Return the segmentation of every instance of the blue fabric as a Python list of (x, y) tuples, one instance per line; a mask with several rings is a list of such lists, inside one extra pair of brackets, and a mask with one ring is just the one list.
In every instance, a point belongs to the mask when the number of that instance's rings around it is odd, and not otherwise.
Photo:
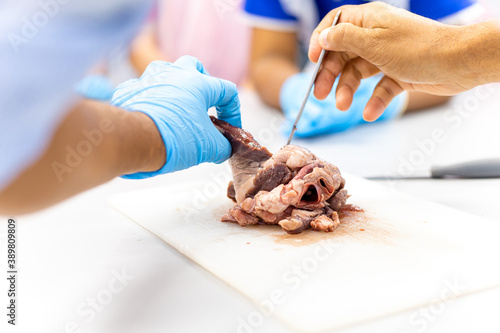
[[(458, 12), (477, 2), (476, 0), (409, 0), (409, 10), (417, 14), (438, 20)], [(247, 13), (272, 19), (276, 19), (284, 21), (296, 21), (297, 19), (294, 13), (286, 13), (283, 6), (279, 0), (246, 0), (244, 9)], [(340, 0), (336, 1), (328, 0), (315, 0), (320, 19), (324, 17), (327, 13), (333, 9), (343, 5), (355, 5), (364, 4), (370, 1), (356, 0)]]
[(410, 11), (416, 14), (427, 17), (431, 19), (438, 20), (458, 12), (463, 9), (468, 7), (476, 2), (475, 0), (450, 0), (446, 1), (428, 0), (420, 0), (416, 1), (410, 1)]
[(244, 8), (247, 13), (253, 14), (264, 17), (269, 18), (288, 21), (296, 21), (295, 17), (286, 13), (281, 5), (279, 0), (247, 0), (245, 4)]
[(75, 85), (94, 64), (121, 45), (125, 46), (134, 37), (148, 13), (151, 1), (135, 0), (75, 0), (71, 1), (53, 0), (26, 0), (24, 1), (1, 1), (0, 6), (0, 164), (0, 189), (2, 189), (43, 153), (59, 123), (78, 97), (74, 90)]

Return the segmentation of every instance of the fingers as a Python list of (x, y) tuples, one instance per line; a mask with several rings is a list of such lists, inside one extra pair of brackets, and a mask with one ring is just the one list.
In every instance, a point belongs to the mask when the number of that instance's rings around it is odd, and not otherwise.
[(325, 57), (320, 71), (319, 72), (315, 82), (314, 93), (315, 97), (321, 100), (327, 97), (331, 90), (336, 79), (343, 69), (347, 61), (349, 60), (347, 54), (332, 52), (328, 52)]
[(171, 64), (170, 62), (162, 61), (157, 60), (159, 61), (154, 61), (149, 64), (139, 79), (143, 79), (152, 76), (156, 74), (167, 70), (168, 66), (172, 65)]
[[(312, 62), (316, 63), (323, 48), (319, 44), (318, 39), (321, 32), (331, 26), (338, 11), (343, 9), (343, 6), (338, 8), (331, 11), (324, 17), (316, 28), (311, 36), (310, 40), (310, 44), (308, 54), (309, 58)], [(341, 16), (339, 21), (343, 19)]]
[(222, 120), (227, 122), (232, 125), (241, 128), (240, 102), (237, 88), (235, 84), (229, 81), (221, 79), (212, 78), (213, 83), (212, 86), (214, 90), (213, 93), (214, 98), (211, 102), (209, 107), (215, 106), (217, 111), (217, 117)]
[[(365, 50), (367, 46), (370, 46), (372, 41), (365, 38), (370, 37), (369, 31), (377, 25), (380, 17), (387, 9), (387, 5), (378, 2), (359, 5), (345, 5), (333, 10), (326, 15), (313, 32), (310, 39), (310, 43), (308, 55), (311, 61), (317, 62), (321, 51), (324, 48), (335, 51), (348, 51), (361, 55), (359, 52)], [(340, 16), (339, 22), (335, 27), (331, 27), (334, 19), (338, 11), (342, 12)]]
[(399, 94), (404, 91), (404, 90), (397, 82), (390, 78), (385, 75), (380, 81), (375, 88), (373, 93), (365, 108), (363, 115), (364, 120), (371, 122), (379, 118), (383, 113), (391, 101)]
[(347, 110), (351, 105), (353, 96), (359, 86), (361, 80), (372, 76), (376, 74), (380, 71), (377, 67), (371, 64), (365, 60), (348, 53), (343, 53), (329, 52), (326, 57), (321, 70), (318, 74), (315, 84), (314, 94), (316, 98), (323, 99), (327, 97), (330, 92), (337, 77), (341, 75), (337, 89), (337, 108), (343, 111)]
[(204, 68), (203, 64), (196, 58), (192, 56), (183, 56), (178, 59), (178, 60), (174, 62), (174, 65), (186, 69), (190, 69), (195, 70), (203, 74), (208, 75), (209, 75), (208, 71)]
[[(329, 52), (323, 61), (322, 68), (318, 75), (315, 84), (314, 94), (317, 99), (324, 99), (329, 94), (338, 75), (345, 70), (345, 66), (353, 59), (359, 56), (366, 57), (372, 48), (370, 47), (373, 40), (370, 30), (364, 29), (350, 23), (341, 23), (332, 28), (326, 25), (332, 23), (334, 17), (338, 11), (334, 10), (329, 13), (314, 32), (311, 38), (309, 56), (312, 61), (317, 61), (322, 49), (333, 50), (339, 52)], [(352, 101), (352, 96), (356, 90), (341, 86), (340, 94), (341, 102), (336, 106), (343, 110), (348, 109)], [(341, 18), (359, 20), (353, 16), (349, 16), (352, 12), (352, 6), (343, 6), (338, 10), (342, 10)], [(344, 16), (344, 10), (348, 18)], [(351, 72), (347, 77), (352, 76)], [(371, 37), (367, 42), (367, 37)], [(349, 44), (354, 41), (354, 45)]]
[(361, 58), (356, 58), (347, 63), (340, 77), (336, 92), (336, 107), (340, 110), (345, 111), (349, 109), (352, 103), (354, 95), (361, 83), (361, 80), (372, 76), (378, 73), (380, 69)]
[(214, 142), (208, 146), (211, 151), (206, 153), (207, 160), (205, 160), (206, 162), (221, 163), (227, 160), (231, 155), (232, 149), (230, 144), (228, 140), (213, 126), (213, 133), (209, 135)]
[(315, 82), (314, 91), (313, 90), (314, 95), (317, 99), (322, 100), (326, 98), (329, 94), (331, 92), (332, 88), (337, 76), (330, 71), (323, 68), (318, 74)]
[(355, 54), (364, 58), (368, 56), (367, 52), (373, 44), (374, 40), (371, 30), (356, 26), (350, 23), (341, 23), (333, 27), (323, 30), (318, 37), (318, 42), (320, 47), (328, 50), (340, 52), (350, 52)]
[[(182, 56), (172, 64), (184, 69), (196, 71), (206, 75), (209, 75), (208, 71), (204, 67), (202, 63), (196, 58), (192, 56)], [(159, 73), (166, 71), (172, 63), (164, 61), (154, 61), (149, 64), (144, 72), (141, 77), (141, 79), (153, 76)]]
[[(209, 96), (209, 108), (215, 106), (217, 111), (218, 118), (225, 121), (234, 126), (241, 127), (240, 103), (237, 88), (235, 84), (229, 81), (211, 77), (205, 78), (210, 81), (211, 93)], [(191, 69), (196, 70), (203, 74), (209, 75), (201, 63), (197, 58), (190, 56), (183, 56), (174, 63), (175, 65), (185, 69)]]

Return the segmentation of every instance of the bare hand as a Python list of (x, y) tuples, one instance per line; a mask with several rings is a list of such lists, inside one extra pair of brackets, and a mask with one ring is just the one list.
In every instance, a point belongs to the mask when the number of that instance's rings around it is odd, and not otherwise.
[[(471, 37), (467, 27), (460, 27), (445, 25), (380, 2), (375, 2), (358, 6), (342, 6), (330, 12), (321, 22), (312, 35), (309, 50), (309, 57), (313, 62), (317, 61), (322, 48), (333, 51), (328, 53), (316, 81), (315, 96), (321, 99), (325, 98), (331, 90), (336, 77), (342, 72), (336, 92), (338, 109), (347, 110), (351, 104), (354, 93), (359, 86), (361, 80), (382, 71), (385, 75), (375, 89), (364, 111), (364, 120), (372, 121), (378, 118), (393, 98), (404, 90), (411, 90), (440, 95), (452, 95), (472, 88), (480, 83), (468, 58), (464, 56), (463, 36)], [(338, 10), (342, 11), (339, 22), (335, 27), (329, 28)]]

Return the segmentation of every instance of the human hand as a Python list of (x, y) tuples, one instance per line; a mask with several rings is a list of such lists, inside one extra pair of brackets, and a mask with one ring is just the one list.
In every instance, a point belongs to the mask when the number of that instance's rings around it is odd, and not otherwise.
[(132, 111), (139, 111), (148, 115), (155, 123), (160, 133), (164, 143), (167, 157), (165, 165), (159, 170), (154, 172), (143, 172), (122, 176), (126, 178), (144, 178), (185, 169), (204, 162), (221, 163), (231, 156), (231, 147), (228, 141), (213, 125), (207, 113), (208, 108), (215, 106), (219, 118), (235, 126), (241, 127), (240, 104), (236, 85), (228, 81), (209, 76), (200, 61), (193, 57), (185, 56), (172, 63), (157, 61), (151, 63), (140, 78), (127, 81), (116, 88), (111, 104)]
[(110, 80), (106, 76), (102, 75), (88, 75), (81, 80), (76, 84), (75, 89), (81, 96), (87, 98), (102, 101), (110, 101), (113, 95), (114, 90), (114, 86)]
[[(449, 26), (379, 2), (375, 2), (358, 6), (343, 6), (330, 12), (320, 23), (310, 38), (309, 56), (312, 61), (317, 61), (322, 48), (333, 51), (328, 53), (323, 62), (323, 66), (316, 80), (315, 95), (321, 99), (326, 97), (331, 90), (335, 80), (340, 74), (340, 80), (336, 90), (338, 109), (345, 110), (351, 104), (354, 92), (358, 89), (361, 79), (372, 76), (381, 71), (385, 74), (375, 89), (365, 108), (364, 117), (368, 122), (378, 118), (393, 98), (404, 90), (412, 90), (441, 95), (452, 95), (469, 89), (479, 84), (473, 75), (468, 76), (467, 67), (458, 49), (463, 31), (462, 27)], [(338, 10), (342, 11), (339, 22), (335, 27), (329, 28)]]
[[(364, 108), (380, 78), (380, 75), (363, 80), (354, 95), (352, 104), (347, 112), (340, 111), (336, 106), (336, 99), (334, 91), (339, 81), (335, 81), (332, 91), (324, 100), (319, 100), (311, 93), (309, 97), (295, 134), (299, 137), (308, 137), (332, 133), (340, 132), (365, 122), (362, 117)], [(298, 73), (288, 78), (284, 83), (280, 92), (280, 102), (281, 108), (286, 117), (285, 134), (290, 133), (298, 113), (307, 88), (311, 78), (310, 73)], [(383, 115), (377, 119), (382, 120), (393, 119), (402, 113), (406, 108), (408, 97), (407, 92), (397, 96), (390, 102)]]

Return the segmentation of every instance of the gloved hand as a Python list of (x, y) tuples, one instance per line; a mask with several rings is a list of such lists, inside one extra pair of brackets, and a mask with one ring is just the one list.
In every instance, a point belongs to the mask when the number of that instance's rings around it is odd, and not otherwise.
[[(362, 80), (360, 86), (354, 95), (353, 102), (349, 110), (344, 112), (337, 109), (336, 104), (335, 92), (338, 82), (338, 78), (336, 81), (331, 92), (325, 100), (319, 100), (311, 93), (301, 118), (298, 124), (295, 135), (299, 137), (309, 137), (324, 134), (340, 132), (365, 122), (362, 117), (364, 108), (380, 78), (380, 75)], [(281, 108), (285, 115), (286, 119), (283, 130), (287, 136), (290, 133), (311, 79), (311, 73), (297, 73), (286, 80), (283, 85), (280, 92), (280, 102)], [(402, 113), (406, 108), (408, 96), (406, 92), (395, 97), (383, 114), (377, 121), (382, 120), (393, 119)]]
[(183, 56), (173, 63), (158, 61), (151, 63), (140, 78), (127, 81), (116, 88), (111, 104), (132, 111), (139, 111), (148, 115), (155, 123), (160, 133), (166, 148), (166, 163), (160, 170), (153, 172), (143, 172), (122, 176), (123, 178), (138, 179), (181, 170), (205, 162), (221, 163), (230, 157), (231, 151), (230, 143), (213, 125), (207, 113), (208, 108), (215, 106), (218, 118), (241, 128), (240, 104), (236, 85), (228, 81), (209, 76), (200, 61), (190, 56)]
[(76, 84), (75, 89), (82, 97), (103, 101), (110, 101), (113, 95), (114, 90), (114, 86), (110, 80), (106, 76), (100, 75), (88, 75)]

